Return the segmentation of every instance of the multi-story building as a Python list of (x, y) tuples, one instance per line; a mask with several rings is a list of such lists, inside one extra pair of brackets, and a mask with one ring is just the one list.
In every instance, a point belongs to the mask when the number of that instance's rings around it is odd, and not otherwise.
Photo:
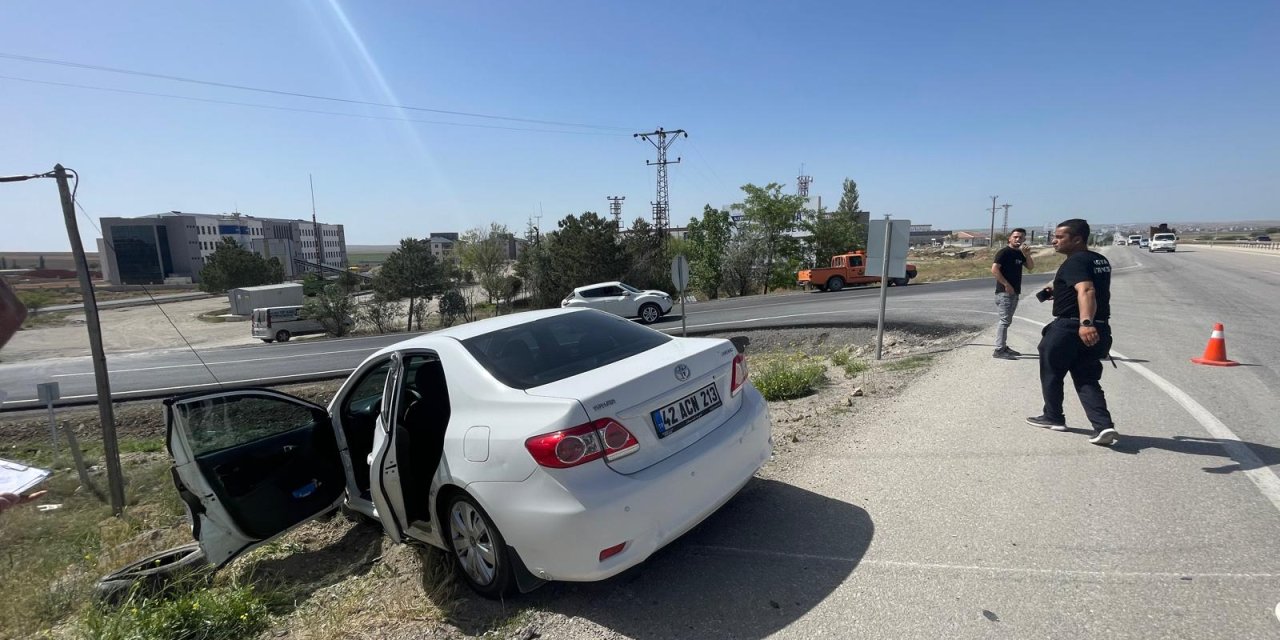
[(230, 238), (243, 247), (267, 258), (276, 257), (281, 261), (287, 277), (294, 277), (305, 271), (322, 268), (344, 269), (348, 262), (343, 226), (306, 221), (256, 217), (238, 214), (201, 214), (173, 211), (135, 218), (101, 218), (103, 237), (100, 248), (104, 274), (113, 284), (156, 284), (177, 281), (199, 282), (199, 273), (221, 242)]

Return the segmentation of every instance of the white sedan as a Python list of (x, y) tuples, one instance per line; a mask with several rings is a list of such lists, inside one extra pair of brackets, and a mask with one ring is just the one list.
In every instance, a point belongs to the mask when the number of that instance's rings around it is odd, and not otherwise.
[(673, 305), (672, 297), (668, 293), (657, 290), (641, 290), (621, 282), (613, 281), (578, 287), (562, 301), (561, 306), (565, 308), (574, 307), (593, 308), (628, 318), (637, 317), (645, 324), (651, 324), (670, 311)]
[(671, 337), (612, 315), (591, 310), (546, 310), (510, 315), (457, 326), (400, 342), (371, 355), (346, 379), (327, 409), (273, 390), (251, 389), (196, 393), (165, 400), (167, 445), (175, 466), (175, 482), (192, 522), (193, 533), (209, 561), (217, 567), (295, 527), (342, 505), (379, 522), (396, 542), (416, 540), (456, 554), (460, 576), (479, 594), (490, 597), (533, 589), (546, 580), (589, 581), (607, 578), (639, 563), (708, 517), (737, 493), (770, 456), (772, 439), (766, 403), (749, 381), (744, 356), (726, 339)]

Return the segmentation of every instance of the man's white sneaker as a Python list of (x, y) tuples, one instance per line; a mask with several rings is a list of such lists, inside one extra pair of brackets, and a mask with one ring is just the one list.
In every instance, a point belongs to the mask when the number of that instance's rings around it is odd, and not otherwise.
[(1117, 432), (1114, 428), (1107, 428), (1098, 433), (1094, 438), (1090, 439), (1090, 443), (1102, 446), (1110, 446), (1119, 440), (1119, 436)]

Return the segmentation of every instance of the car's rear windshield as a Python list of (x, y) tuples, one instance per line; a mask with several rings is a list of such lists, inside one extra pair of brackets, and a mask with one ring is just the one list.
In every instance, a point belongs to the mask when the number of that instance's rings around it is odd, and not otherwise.
[(487, 371), (505, 385), (522, 390), (548, 384), (628, 358), (670, 341), (670, 337), (611, 314), (592, 310), (586, 310), (541, 319), (463, 340), (462, 344)]
[(1174, 240), (1175, 236), (1172, 234), (1158, 234), (1153, 237), (1154, 240), (1166, 241), (1164, 240)]

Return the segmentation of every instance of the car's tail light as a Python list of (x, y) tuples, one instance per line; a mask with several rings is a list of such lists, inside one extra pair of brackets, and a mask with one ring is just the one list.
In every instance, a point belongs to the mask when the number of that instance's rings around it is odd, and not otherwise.
[(635, 452), (639, 447), (638, 440), (621, 424), (612, 418), (605, 418), (564, 430), (535, 436), (526, 440), (526, 448), (540, 466), (552, 468), (567, 468), (577, 466), (603, 457), (607, 460), (614, 460)]
[(731, 396), (736, 395), (745, 384), (749, 378), (749, 372), (744, 354), (737, 354), (734, 359), (732, 365), (731, 390)]

